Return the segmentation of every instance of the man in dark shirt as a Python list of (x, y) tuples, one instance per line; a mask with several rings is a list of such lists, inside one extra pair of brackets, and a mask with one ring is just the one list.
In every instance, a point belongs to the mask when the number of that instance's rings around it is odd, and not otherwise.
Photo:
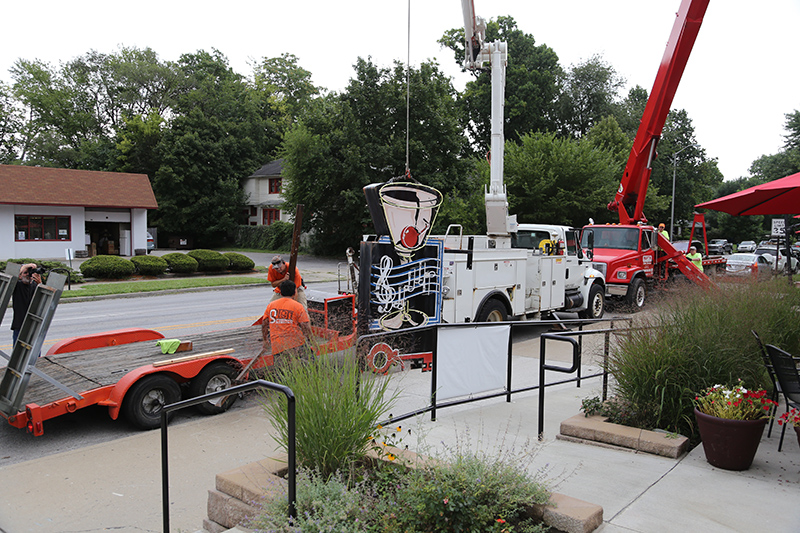
[(36, 288), (36, 286), (42, 282), (40, 274), (33, 272), (38, 266), (34, 263), (30, 263), (22, 266), (20, 270), (18, 281), (15, 286), (12, 299), (13, 313), (13, 317), (11, 326), (13, 342), (15, 345), (19, 335), (24, 319)]

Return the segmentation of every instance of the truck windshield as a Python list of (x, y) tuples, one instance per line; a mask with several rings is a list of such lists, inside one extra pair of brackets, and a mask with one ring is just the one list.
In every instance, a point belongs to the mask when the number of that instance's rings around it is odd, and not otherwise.
[[(639, 234), (639, 230), (635, 228), (617, 227), (593, 227), (594, 237), (594, 248), (633, 250), (638, 250)], [(584, 232), (581, 243), (584, 248), (588, 246), (587, 233)]]

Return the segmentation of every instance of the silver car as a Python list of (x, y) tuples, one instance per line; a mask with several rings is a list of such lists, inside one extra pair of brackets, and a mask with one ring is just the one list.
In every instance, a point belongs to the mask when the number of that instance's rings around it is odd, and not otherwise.
[(742, 241), (737, 248), (737, 252), (754, 252), (758, 245), (753, 241)]
[[(777, 270), (782, 271), (786, 263), (786, 257), (783, 253), (783, 250), (778, 250), (776, 246), (764, 246), (760, 245), (754, 252), (755, 255), (762, 255), (769, 254), (774, 262), (776, 256), (777, 258)], [(792, 271), (796, 271), (798, 262), (796, 258), (790, 256), (790, 263)]]
[(762, 279), (770, 276), (773, 267), (772, 263), (773, 257), (768, 254), (757, 255), (752, 253), (736, 253), (727, 257), (726, 270), (727, 275), (739, 277), (751, 277), (755, 279)]

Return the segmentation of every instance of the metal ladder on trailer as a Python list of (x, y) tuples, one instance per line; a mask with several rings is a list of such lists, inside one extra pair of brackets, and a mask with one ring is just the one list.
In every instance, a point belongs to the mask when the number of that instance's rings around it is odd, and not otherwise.
[[(75, 393), (45, 374), (35, 369), (35, 365), (60, 298), (67, 276), (50, 271), (46, 284), (41, 284), (37, 286), (20, 330), (18, 341), (14, 344), (10, 357), (0, 350), (0, 355), (9, 361), (0, 383), (0, 412), (7, 416), (11, 416), (19, 412), (22, 407), (24, 394), (32, 373), (39, 376), (63, 390), (74, 396)], [(8, 263), (5, 273), (0, 274), (0, 320), (1, 322), (19, 275), (20, 265)]]

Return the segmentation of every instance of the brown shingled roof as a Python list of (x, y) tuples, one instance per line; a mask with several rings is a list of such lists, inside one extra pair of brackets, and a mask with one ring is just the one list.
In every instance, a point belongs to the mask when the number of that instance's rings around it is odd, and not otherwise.
[(157, 209), (158, 206), (147, 175), (143, 174), (122, 173), (11, 165), (0, 165), (0, 204), (49, 205), (119, 208), (134, 208)]

